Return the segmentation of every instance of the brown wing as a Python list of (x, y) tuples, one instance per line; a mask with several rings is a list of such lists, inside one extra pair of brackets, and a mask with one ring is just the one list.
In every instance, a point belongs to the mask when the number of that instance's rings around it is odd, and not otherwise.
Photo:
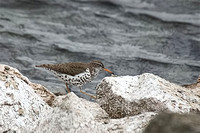
[(53, 70), (60, 73), (71, 75), (73, 76), (80, 73), (85, 71), (87, 68), (87, 64), (83, 63), (67, 63), (63, 64), (45, 64), (37, 66), (35, 67), (42, 67)]

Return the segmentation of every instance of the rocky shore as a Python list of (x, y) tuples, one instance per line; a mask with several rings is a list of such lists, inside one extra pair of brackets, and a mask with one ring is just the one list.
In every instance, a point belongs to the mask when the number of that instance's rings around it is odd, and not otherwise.
[[(200, 92), (198, 86), (191, 88), (187, 84), (187, 88), (169, 82), (155, 75), (147, 73), (141, 75), (133, 76), (105, 77), (98, 85), (96, 91), (97, 98), (95, 103), (78, 97), (72, 92), (66, 95), (60, 96), (56, 96), (43, 86), (38, 84), (33, 83), (16, 69), (5, 65), (0, 65), (0, 132), (34, 132), (38, 133), (45, 132), (88, 133), (107, 133), (121, 132), (125, 133), (160, 132), (164, 133), (167, 132), (193, 132), (197, 133), (200, 132), (199, 120), (200, 116), (198, 113), (200, 110)], [(188, 128), (183, 128), (180, 126), (186, 126)]]

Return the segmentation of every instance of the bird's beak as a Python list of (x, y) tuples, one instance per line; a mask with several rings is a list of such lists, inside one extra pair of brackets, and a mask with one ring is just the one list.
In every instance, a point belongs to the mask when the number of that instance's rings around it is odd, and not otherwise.
[(113, 74), (113, 72), (105, 68), (104, 67), (104, 71), (106, 71), (112, 74)]

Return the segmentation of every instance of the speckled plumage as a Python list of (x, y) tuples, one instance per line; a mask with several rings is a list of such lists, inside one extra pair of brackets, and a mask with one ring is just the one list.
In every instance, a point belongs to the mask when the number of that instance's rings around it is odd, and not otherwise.
[(112, 72), (105, 68), (104, 69), (104, 65), (99, 61), (93, 61), (89, 63), (73, 62), (61, 64), (44, 64), (36, 66), (37, 67), (42, 67), (47, 69), (51, 71), (59, 78), (66, 83), (66, 86), (68, 90), (68, 92), (70, 92), (68, 86), (67, 86), (68, 84), (80, 87), (80, 89), (82, 89), (81, 87), (85, 84), (93, 80), (97, 76), (99, 72), (103, 69), (108, 72), (111, 73), (113, 73)]
[(81, 86), (87, 83), (88, 81), (89, 83), (92, 79), (89, 69), (87, 68), (84, 72), (74, 75), (74, 76), (66, 74), (59, 73), (53, 70), (51, 70), (55, 75), (68, 84), (70, 84), (76, 86)]

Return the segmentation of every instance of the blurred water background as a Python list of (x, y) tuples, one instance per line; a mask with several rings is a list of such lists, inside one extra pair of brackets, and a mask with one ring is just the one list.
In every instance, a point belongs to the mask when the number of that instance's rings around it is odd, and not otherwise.
[[(136, 75), (144, 73), (153, 73), (170, 81), (181, 85), (195, 82), (200, 72), (200, 0), (107, 0), (15, 0), (0, 0), (0, 63), (9, 65), (18, 69), (33, 82), (39, 83), (43, 85), (53, 92), (58, 92), (65, 93), (65, 87), (64, 83), (56, 78), (52, 73), (42, 69), (35, 68), (35, 64), (52, 63), (77, 62), (88, 62), (92, 60), (101, 60), (107, 68), (111, 70), (118, 75)], [(89, 93), (95, 93), (95, 88), (102, 78), (110, 75), (105, 72), (101, 72), (97, 79), (82, 88)], [(82, 97), (89, 99), (87, 96), (81, 95), (77, 87), (72, 87), (72, 91)]]

